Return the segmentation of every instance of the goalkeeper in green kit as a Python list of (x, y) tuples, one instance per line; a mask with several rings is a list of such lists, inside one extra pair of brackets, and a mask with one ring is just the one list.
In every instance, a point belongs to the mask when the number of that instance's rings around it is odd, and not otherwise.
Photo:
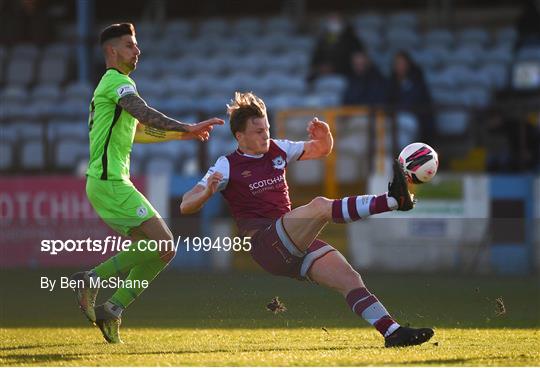
[[(144, 196), (131, 184), (129, 171), (132, 143), (149, 143), (193, 139), (206, 141), (214, 125), (224, 124), (221, 119), (214, 118), (194, 125), (182, 123), (170, 118), (148, 106), (138, 94), (135, 83), (129, 76), (136, 66), (140, 52), (136, 41), (134, 26), (128, 23), (110, 25), (100, 34), (100, 43), (104, 53), (107, 69), (94, 92), (90, 107), (89, 126), (90, 156), (87, 173), (86, 191), (89, 200), (98, 215), (112, 228), (123, 236), (129, 237), (132, 241), (130, 249), (119, 253), (89, 271), (78, 272), (71, 277), (79, 286), (75, 290), (79, 306), (88, 319), (98, 326), (109, 343), (121, 343), (119, 332), (122, 312), (145, 290), (139, 285), (149, 283), (165, 268), (175, 255), (175, 249), (160, 249), (156, 251), (147, 251), (143, 245), (149, 240), (173, 240), (172, 233), (158, 213)], [(119, 287), (109, 300), (102, 305), (94, 306), (98, 290), (99, 280), (125, 276), (126, 284), (134, 287)]]

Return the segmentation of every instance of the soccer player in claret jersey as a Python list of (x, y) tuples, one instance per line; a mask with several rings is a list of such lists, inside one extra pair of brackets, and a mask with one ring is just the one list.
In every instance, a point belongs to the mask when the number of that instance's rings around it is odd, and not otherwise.
[[(133, 25), (128, 23), (110, 25), (100, 34), (100, 43), (105, 56), (107, 70), (96, 88), (90, 105), (89, 128), (90, 156), (88, 165), (86, 190), (89, 201), (100, 217), (112, 228), (122, 235), (130, 238), (133, 242), (130, 249), (121, 252), (89, 271), (78, 272), (71, 277), (83, 286), (75, 289), (79, 306), (89, 320), (100, 328), (105, 339), (111, 343), (121, 343), (119, 329), (122, 311), (130, 305), (144, 290), (143, 285), (149, 283), (162, 271), (175, 255), (173, 248), (150, 251), (143, 245), (149, 240), (173, 240), (172, 233), (149, 201), (131, 184), (129, 171), (130, 163), (129, 159), (133, 143), (149, 143), (191, 139), (206, 141), (214, 125), (224, 123), (221, 119), (214, 118), (194, 125), (182, 123), (170, 118), (148, 106), (138, 93), (135, 83), (128, 75), (135, 69), (140, 54)], [(100, 280), (127, 275), (124, 286), (119, 288), (105, 304), (94, 307), (98, 289), (94, 286)]]
[(413, 208), (414, 200), (408, 189), (407, 181), (399, 164), (394, 163), (393, 176), (388, 192), (380, 195), (362, 195), (336, 199), (317, 197), (308, 204), (291, 210), (291, 206), (285, 174), (286, 167), (290, 161), (317, 159), (327, 156), (333, 148), (333, 139), (327, 124), (315, 118), (307, 125), (310, 141), (302, 142), (270, 139), (269, 126), (264, 102), (253, 93), (237, 93), (228, 108), (231, 130), (238, 143), (238, 149), (225, 156), (221, 156), (200, 182), (184, 195), (181, 205), (181, 213), (188, 214), (197, 212), (212, 195), (219, 191), (227, 202), (241, 234), (251, 237), (251, 256), (263, 269), (275, 275), (308, 280), (335, 290), (343, 295), (353, 312), (374, 326), (385, 337), (385, 347), (417, 345), (427, 341), (435, 334), (431, 328), (416, 329), (398, 325), (375, 295), (368, 290), (360, 276), (337, 250), (316, 237), (328, 222), (345, 223), (359, 220), (375, 214), (396, 210), (407, 211)]

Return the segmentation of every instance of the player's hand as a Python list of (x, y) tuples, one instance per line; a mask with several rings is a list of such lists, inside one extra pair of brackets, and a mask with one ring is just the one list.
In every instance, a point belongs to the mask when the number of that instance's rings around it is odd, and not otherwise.
[(223, 178), (222, 174), (218, 172), (213, 172), (215, 173), (211, 174), (207, 180), (207, 185), (206, 190), (209, 194), (213, 195), (212, 194), (216, 193), (218, 186), (220, 182)]
[(214, 125), (224, 125), (224, 120), (217, 118), (213, 118), (188, 126), (186, 136), (190, 139), (197, 139), (204, 142), (208, 140)]
[(315, 140), (323, 139), (327, 137), (330, 133), (330, 129), (327, 123), (323, 121), (318, 120), (318, 118), (314, 117), (312, 121), (308, 123), (307, 132), (308, 130), (309, 137), (310, 139)]

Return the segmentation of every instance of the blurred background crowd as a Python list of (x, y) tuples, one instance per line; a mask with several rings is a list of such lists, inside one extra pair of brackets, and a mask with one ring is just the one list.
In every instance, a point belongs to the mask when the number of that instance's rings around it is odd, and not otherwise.
[[(261, 1), (256, 5), (241, 1), (224, 2), (207, 0), (192, 4), (163, 0), (117, 2), (113, 10), (101, 1), (0, 0), (1, 21), (0, 26), (0, 170), (5, 173), (82, 173), (87, 157), (87, 114), (92, 92), (104, 70), (103, 58), (97, 44), (97, 35), (104, 26), (113, 22), (130, 21), (135, 24), (141, 55), (137, 69), (132, 75), (143, 98), (152, 106), (182, 121), (193, 122), (216, 115), (224, 118), (225, 106), (235, 90), (252, 90), (266, 101), (272, 119), (279, 111), (297, 108), (329, 108), (341, 106), (365, 106), (371, 109), (381, 109), (395, 122), (396, 150), (411, 142), (420, 140), (435, 146), (446, 160), (442, 160), (443, 169), (454, 171), (497, 172), (539, 172), (540, 1), (405, 1), (389, 0), (376, 3), (308, 1)], [(197, 143), (150, 145), (133, 150), (132, 173), (198, 173), (222, 154), (235, 147), (227, 128), (217, 130), (214, 139), (201, 149)]]

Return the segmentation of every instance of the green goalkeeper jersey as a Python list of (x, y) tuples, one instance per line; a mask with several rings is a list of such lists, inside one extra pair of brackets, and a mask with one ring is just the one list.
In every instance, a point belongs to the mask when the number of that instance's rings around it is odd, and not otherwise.
[(130, 155), (136, 130), (137, 120), (118, 105), (119, 99), (125, 96), (137, 93), (135, 82), (128, 76), (113, 68), (109, 68), (101, 79), (94, 92), (90, 107), (89, 122), (88, 120), (89, 130), (90, 155), (87, 173), (89, 177), (104, 180), (129, 180)]

